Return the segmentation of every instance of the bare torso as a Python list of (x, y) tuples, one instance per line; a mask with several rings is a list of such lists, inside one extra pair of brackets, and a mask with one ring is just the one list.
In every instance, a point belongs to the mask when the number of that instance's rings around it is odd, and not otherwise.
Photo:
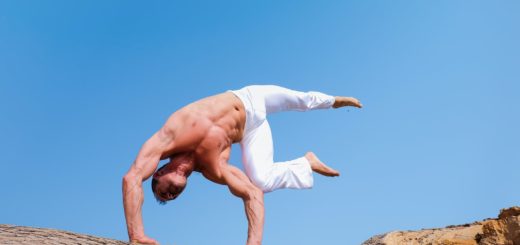
[(222, 183), (220, 170), (221, 164), (226, 164), (229, 157), (231, 144), (238, 142), (242, 139), (245, 121), (245, 113), (243, 104), (232, 92), (227, 92), (199, 100), (184, 107), (172, 114), (163, 127), (167, 130), (171, 130), (175, 138), (175, 144), (176, 146), (174, 151), (165, 151), (160, 159), (165, 159), (176, 153), (183, 152), (193, 152), (195, 161), (195, 171), (201, 172), (206, 178), (217, 183)]

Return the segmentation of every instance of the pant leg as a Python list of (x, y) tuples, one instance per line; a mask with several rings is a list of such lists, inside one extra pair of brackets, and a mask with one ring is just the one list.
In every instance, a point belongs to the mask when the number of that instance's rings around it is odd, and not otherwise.
[(255, 85), (247, 87), (253, 95), (262, 97), (265, 104), (265, 110), (267, 114), (283, 111), (304, 111), (318, 109), (326, 109), (331, 108), (335, 101), (334, 97), (323, 93), (314, 91), (304, 92), (297, 91), (274, 85)]
[(270, 192), (281, 188), (304, 189), (312, 188), (313, 182), (312, 170), (308, 161), (305, 157), (298, 158), (290, 161), (273, 163), (273, 146), (271, 130), (266, 119), (260, 125), (246, 134), (242, 139), (241, 143), (243, 162), (245, 168), (246, 174), (254, 184), (265, 192)]

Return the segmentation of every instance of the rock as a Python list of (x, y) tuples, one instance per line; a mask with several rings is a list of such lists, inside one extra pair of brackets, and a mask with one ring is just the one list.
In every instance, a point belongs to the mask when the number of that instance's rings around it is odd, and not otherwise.
[(29, 244), (33, 245), (38, 244), (73, 244), (75, 245), (80, 244), (95, 245), (99, 244), (114, 245), (123, 245), (127, 243), (121, 241), (74, 233), (70, 232), (51, 229), (26, 227), (24, 226), (4, 225), (0, 225), (0, 244)]
[(498, 244), (509, 245), (520, 245), (520, 207), (514, 207), (506, 209), (502, 209), (499, 215), (499, 220), (491, 220), (485, 223), (483, 227), (482, 233), (479, 245), (494, 245)]
[(498, 219), (487, 219), (482, 221), (469, 224), (450, 226), (438, 229), (425, 229), (418, 231), (396, 231), (374, 236), (361, 245), (520, 245), (520, 207), (512, 207), (507, 209), (502, 209)]
[(501, 210), (499, 215), (499, 219), (504, 219), (511, 216), (516, 216), (520, 215), (520, 207), (510, 207), (512, 208), (503, 209)]

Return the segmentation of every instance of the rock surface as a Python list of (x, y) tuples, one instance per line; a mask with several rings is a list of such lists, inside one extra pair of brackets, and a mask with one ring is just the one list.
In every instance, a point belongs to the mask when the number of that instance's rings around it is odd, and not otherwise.
[(426, 229), (418, 231), (397, 231), (386, 233), (381, 235), (377, 235), (364, 242), (362, 245), (520, 245), (520, 207), (512, 207), (510, 208), (501, 210), (498, 219), (488, 219), (470, 224), (459, 225), (436, 229)]
[[(469, 224), (459, 225), (436, 229), (426, 229), (418, 231), (396, 231), (374, 236), (361, 245), (520, 245), (520, 207), (512, 207), (507, 209), (502, 209), (497, 219), (489, 219)], [(26, 227), (22, 226), (4, 225), (0, 225), (0, 244), (61, 244), (65, 245), (72, 244), (80, 244), (95, 245), (99, 244), (114, 245), (123, 245), (127, 243), (121, 241), (51, 229)]]
[(61, 244), (65, 245), (72, 244), (76, 245), (80, 244), (95, 245), (101, 244), (112, 245), (121, 245), (128, 244), (121, 241), (80, 234), (70, 232), (51, 229), (37, 228), (8, 225), (0, 225), (0, 244), (29, 244), (33, 245), (42, 244)]

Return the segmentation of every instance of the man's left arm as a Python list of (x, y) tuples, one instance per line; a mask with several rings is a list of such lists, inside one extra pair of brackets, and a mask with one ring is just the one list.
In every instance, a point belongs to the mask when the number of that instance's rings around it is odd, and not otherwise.
[(248, 221), (248, 232), (247, 245), (258, 245), (262, 243), (264, 219), (264, 204), (263, 191), (256, 187), (241, 170), (231, 165), (227, 164), (222, 171), (222, 176), (225, 182), (228, 186), (232, 194), (243, 199), (246, 214)]
[(142, 217), (142, 207), (144, 200), (144, 195), (142, 186), (142, 182), (152, 176), (159, 163), (162, 153), (168, 149), (173, 148), (173, 138), (165, 132), (167, 132), (164, 128), (152, 136), (142, 147), (134, 163), (123, 179), (123, 183), (122, 187), (123, 191), (123, 201), (124, 211), (127, 227), (130, 242), (138, 242), (144, 244), (157, 244), (157, 242), (145, 235)]

